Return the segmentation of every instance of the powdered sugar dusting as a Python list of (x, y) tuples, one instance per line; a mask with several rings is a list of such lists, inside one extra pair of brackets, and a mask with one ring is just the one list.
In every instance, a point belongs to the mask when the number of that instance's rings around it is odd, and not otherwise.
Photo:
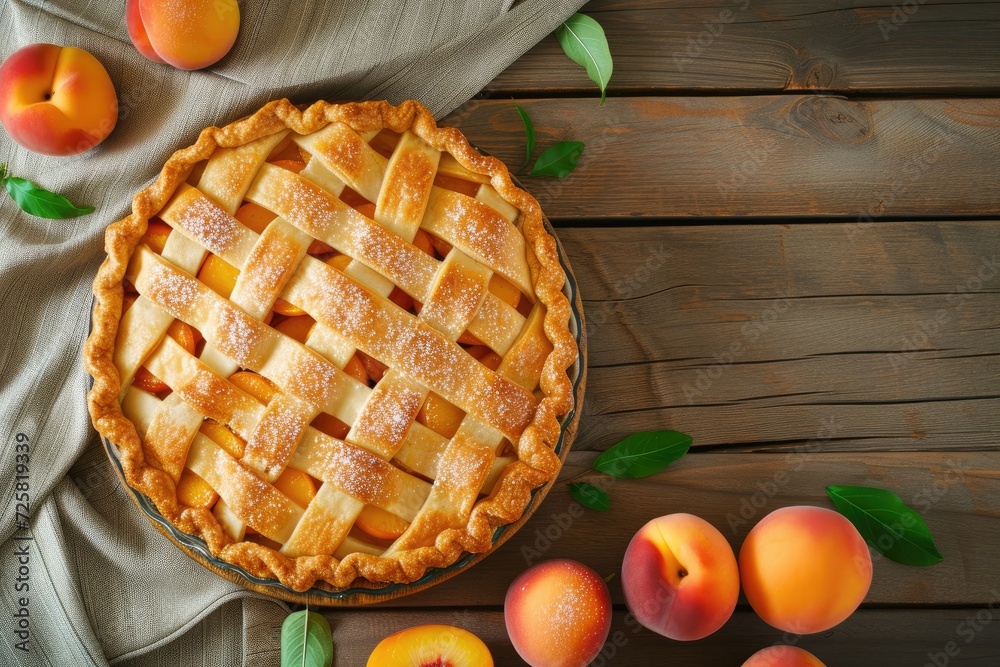
[(334, 365), (316, 353), (304, 347), (296, 347), (296, 352), (292, 356), (282, 378), (274, 380), (285, 387), (290, 394), (301, 398), (313, 406), (320, 408), (324, 407), (330, 400), (337, 370)]
[(205, 247), (216, 254), (222, 256), (226, 256), (236, 242), (243, 229), (241, 224), (213, 202), (203, 196), (198, 196), (182, 209), (174, 220), (175, 224), (184, 229), (194, 238)]
[(294, 446), (299, 440), (308, 425), (308, 421), (302, 413), (301, 406), (289, 405), (287, 401), (280, 398), (271, 403), (247, 444), (245, 456), (249, 465), (263, 472), (271, 478), (276, 478), (283, 470)]
[(422, 401), (421, 395), (401, 387), (384, 387), (379, 386), (372, 394), (363, 411), (352, 428), (352, 437), (360, 444), (377, 449), (375, 453), (390, 458), (401, 445), (420, 408)]
[(510, 223), (492, 208), (485, 204), (460, 193), (450, 193), (451, 197), (444, 212), (444, 217), (451, 240), (468, 252), (479, 256), (495, 271), (509, 262), (505, 252), (509, 233)]
[(266, 337), (266, 326), (259, 323), (239, 308), (226, 303), (216, 312), (217, 320), (216, 335), (209, 340), (222, 353), (244, 368), (257, 369), (260, 365), (256, 352)]
[(149, 268), (149, 279), (142, 282), (148, 285), (145, 295), (176, 318), (180, 318), (192, 308), (199, 295), (198, 283), (195, 279), (170, 266), (156, 262)]
[(251, 297), (258, 303), (270, 304), (296, 268), (300, 257), (300, 247), (287, 239), (265, 236), (255, 246), (245, 265), (241, 276)]

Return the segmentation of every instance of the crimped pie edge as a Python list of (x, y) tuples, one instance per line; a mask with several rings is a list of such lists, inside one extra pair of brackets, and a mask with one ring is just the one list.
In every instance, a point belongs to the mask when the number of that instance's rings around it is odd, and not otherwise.
[[(456, 128), (438, 127), (428, 109), (412, 99), (396, 107), (385, 101), (336, 104), (320, 101), (302, 110), (284, 99), (268, 103), (253, 115), (225, 126), (204, 128), (195, 144), (175, 152), (166, 162), (157, 179), (133, 197), (132, 214), (109, 226), (105, 238), (107, 256), (94, 280), (95, 301), (92, 330), (84, 348), (85, 367), (95, 380), (87, 401), (96, 430), (118, 447), (121, 466), (128, 484), (150, 498), (161, 514), (179, 530), (202, 537), (213, 555), (260, 578), (274, 578), (295, 591), (306, 591), (320, 580), (336, 588), (346, 588), (360, 577), (376, 583), (417, 581), (431, 567), (443, 568), (455, 562), (464, 552), (481, 553), (490, 549), (494, 530), (520, 518), (530, 502), (532, 490), (555, 477), (562, 464), (553, 449), (560, 436), (560, 418), (573, 408), (572, 384), (566, 372), (579, 356), (576, 341), (569, 329), (570, 304), (562, 289), (566, 277), (559, 260), (556, 242), (544, 227), (541, 209), (535, 198), (514, 184), (505, 165), (498, 159), (480, 154)], [(235, 147), (286, 129), (306, 135), (339, 120), (359, 132), (388, 128), (397, 132), (409, 129), (437, 150), (450, 153), (467, 170), (489, 176), (493, 189), (522, 212), (522, 233), (534, 252), (528, 256), (538, 299), (545, 305), (544, 332), (554, 347), (544, 364), (540, 385), (544, 396), (520, 440), (519, 459), (507, 467), (492, 496), (477, 502), (464, 529), (445, 529), (432, 545), (404, 551), (390, 558), (355, 552), (340, 561), (329, 555), (289, 557), (254, 542), (234, 542), (224, 533), (210, 510), (180, 507), (170, 476), (146, 463), (135, 427), (122, 413), (119, 401), (120, 377), (112, 361), (123, 300), (122, 282), (130, 257), (146, 230), (148, 220), (161, 210), (197, 162), (208, 158), (217, 148)]]

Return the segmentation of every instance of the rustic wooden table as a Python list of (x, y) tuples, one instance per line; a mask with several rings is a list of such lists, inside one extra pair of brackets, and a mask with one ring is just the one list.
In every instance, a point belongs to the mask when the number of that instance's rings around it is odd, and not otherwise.
[(515, 166), (523, 162), (524, 132), (510, 97), (515, 97), (535, 120), (540, 148), (559, 140), (582, 140), (588, 144), (576, 172), (562, 181), (523, 178), (553, 221), (577, 274), (588, 318), (589, 379), (581, 426), (561, 479), (597, 477), (586, 472), (598, 452), (637, 430), (672, 428), (694, 435), (693, 453), (655, 477), (612, 485), (612, 511), (559, 520), (573, 502), (564, 483), (557, 483), (535, 516), (509, 542), (473, 569), (424, 592), (368, 609), (331, 611), (339, 666), (360, 666), (380, 638), (413, 624), (439, 622), (465, 626), (487, 641), (499, 665), (522, 665), (506, 637), (502, 615), (504, 592), (529, 559), (574, 558), (607, 575), (619, 574), (623, 552), (633, 533), (649, 518), (678, 511), (697, 513), (721, 529), (737, 550), (752, 524), (772, 509), (795, 504), (829, 505), (824, 486), (837, 483), (887, 487), (922, 512), (946, 560), (927, 569), (876, 559), (873, 584), (863, 607), (843, 624), (819, 636), (785, 637), (758, 619), (744, 600), (723, 630), (701, 642), (676, 643), (627, 623), (618, 576), (609, 583), (616, 609), (611, 643), (595, 665), (738, 665), (757, 649), (784, 640), (796, 641), (830, 665), (999, 665), (1000, 661), (1000, 215), (1000, 2), (937, 4), (918, 0), (874, 7), (846, 0), (822, 10), (810, 3), (763, 0), (715, 0), (695, 6), (606, 0), (584, 8), (606, 28), (616, 64), (608, 102), (599, 108), (593, 86), (548, 37), (446, 121), (463, 129), (474, 143)]

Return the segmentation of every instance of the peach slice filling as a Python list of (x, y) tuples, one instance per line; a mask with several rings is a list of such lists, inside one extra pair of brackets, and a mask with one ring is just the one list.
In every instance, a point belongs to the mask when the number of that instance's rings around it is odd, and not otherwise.
[[(374, 506), (366, 506), (359, 516), (352, 532), (362, 539), (390, 542), (403, 534), (410, 525), (404, 519)], [(454, 437), (465, 415), (463, 411), (435, 393), (430, 392), (415, 420), (446, 438)], [(278, 297), (266, 320), (282, 333), (302, 343), (306, 341), (315, 321), (297, 306)], [(241, 270), (209, 252), (196, 277), (209, 288), (227, 298), (231, 295)], [(287, 468), (274, 483), (275, 487), (299, 505), (308, 506), (322, 482), (297, 469)], [(202, 478), (185, 468), (178, 484), (178, 499), (187, 506), (210, 508), (218, 501), (218, 495)], [(343, 371), (370, 387), (379, 382), (388, 368), (378, 360), (358, 350)], [(311, 156), (287, 138), (269, 156), (268, 163), (297, 173), (302, 172)], [(249, 371), (237, 371), (228, 380), (266, 405), (277, 390), (266, 378)], [(526, 316), (533, 305), (511, 282), (495, 273), (487, 286), (490, 292)], [(260, 235), (277, 215), (256, 203), (245, 201), (233, 215), (241, 223)], [(226, 427), (208, 419), (200, 431), (235, 457), (242, 458), (244, 443)], [(475, 358), (492, 370), (499, 368), (503, 358), (466, 330), (457, 341)], [(453, 247), (445, 240), (419, 229), (411, 243), (435, 259), (443, 260)], [(339, 253), (322, 241), (314, 240), (307, 251), (343, 272), (353, 259)], [(162, 221), (151, 219), (142, 241), (158, 254), (162, 252), (172, 228)], [(332, 437), (343, 439), (350, 430), (350, 426), (330, 414), (320, 413), (311, 423), (314, 428)], [(180, 321), (175, 321), (167, 332), (193, 354), (201, 338), (197, 331)], [(435, 177), (435, 185), (475, 197), (479, 183), (440, 173)], [(340, 199), (369, 218), (374, 218), (376, 205), (346, 186)], [(136, 386), (157, 395), (170, 389), (144, 368), (140, 368), (135, 381)], [(387, 157), (392, 154), (399, 136), (387, 129), (371, 140), (372, 148)], [(418, 315), (423, 305), (395, 286), (389, 297), (398, 307)], [(278, 549), (280, 546), (248, 527), (246, 539)], [(188, 181), (196, 183), (204, 166), (197, 165)], [(126, 308), (134, 299), (135, 295), (126, 295)]]

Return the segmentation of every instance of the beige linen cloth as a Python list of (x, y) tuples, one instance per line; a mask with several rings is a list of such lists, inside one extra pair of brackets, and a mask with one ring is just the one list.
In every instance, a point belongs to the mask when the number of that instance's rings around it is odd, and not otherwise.
[[(172, 545), (141, 516), (121, 488), (91, 426), (84, 403), (89, 381), (81, 365), (81, 348), (88, 331), (92, 281), (102, 257), (104, 228), (129, 212), (131, 196), (154, 176), (170, 153), (193, 142), (202, 127), (234, 121), (272, 99), (286, 96), (299, 103), (321, 99), (419, 99), (440, 117), (467, 101), (497, 74), (579, 8), (583, 0), (408, 0), (327, 1), (241, 0), (242, 28), (232, 53), (208, 71), (184, 72), (144, 60), (129, 42), (124, 24), (124, 0), (11, 0), (0, 3), (0, 59), (29, 43), (48, 42), (85, 48), (105, 64), (118, 91), (120, 111), (117, 129), (101, 146), (80, 157), (54, 158), (30, 154), (0, 132), (0, 159), (14, 173), (97, 209), (92, 215), (66, 220), (46, 220), (25, 215), (4, 195), (0, 203), (0, 531), (0, 665), (89, 666), (278, 665), (278, 631), (287, 607), (251, 594), (202, 568)], [(16, 447), (19, 439), (29, 442), (30, 528), (17, 527)], [(17, 649), (20, 603), (27, 597), (28, 652)]]

